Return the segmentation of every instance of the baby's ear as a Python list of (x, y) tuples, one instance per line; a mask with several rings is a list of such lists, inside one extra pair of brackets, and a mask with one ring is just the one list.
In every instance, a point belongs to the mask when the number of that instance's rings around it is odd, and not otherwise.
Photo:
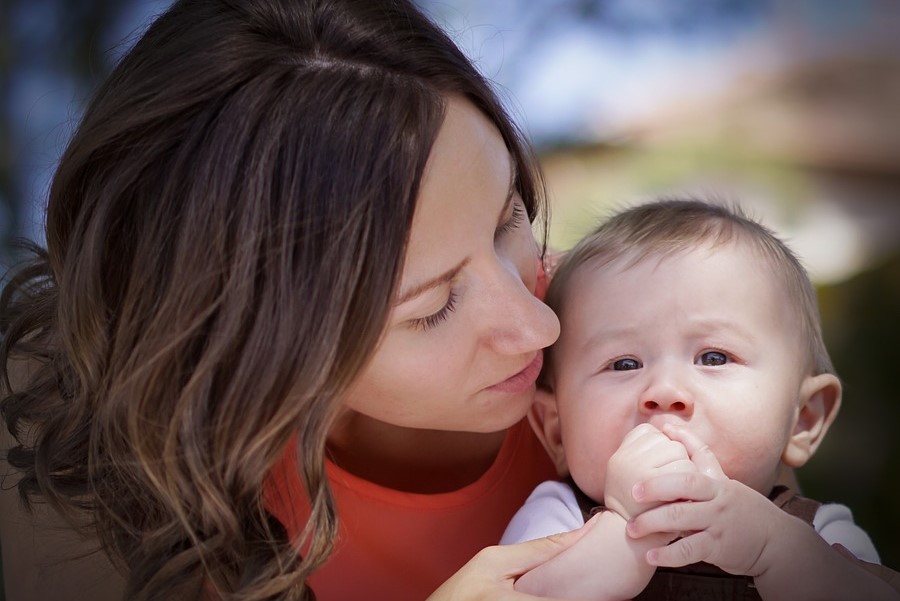
[(787, 466), (797, 468), (805, 464), (818, 448), (838, 413), (841, 401), (842, 389), (839, 379), (834, 374), (821, 374), (807, 377), (801, 385), (800, 394), (800, 404), (792, 435), (782, 455), (782, 460)]
[(566, 476), (568, 472), (567, 464), (561, 438), (561, 430), (558, 410), (555, 395), (552, 391), (538, 387), (535, 396), (535, 400), (528, 414), (529, 421), (534, 431), (546, 450), (561, 477)]

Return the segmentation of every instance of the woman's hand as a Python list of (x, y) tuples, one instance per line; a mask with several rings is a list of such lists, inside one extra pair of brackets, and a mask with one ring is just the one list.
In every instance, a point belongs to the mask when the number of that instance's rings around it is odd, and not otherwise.
[(512, 601), (526, 601), (536, 597), (514, 591), (514, 582), (521, 575), (539, 565), (543, 564), (574, 544), (586, 532), (585, 527), (580, 529), (522, 543), (511, 545), (487, 547), (478, 553), (429, 597), (427, 601), (467, 601), (471, 600)]

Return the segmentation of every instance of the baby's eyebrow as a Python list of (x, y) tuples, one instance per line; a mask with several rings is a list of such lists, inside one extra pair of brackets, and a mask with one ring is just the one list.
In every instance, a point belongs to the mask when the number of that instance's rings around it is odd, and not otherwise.
[(757, 333), (750, 327), (737, 321), (728, 319), (712, 318), (698, 320), (691, 324), (694, 331), (699, 335), (726, 333), (740, 336), (745, 338), (752, 339), (757, 337)]
[(633, 327), (627, 327), (616, 326), (594, 331), (591, 336), (586, 339), (583, 343), (582, 348), (587, 349), (593, 348), (601, 345), (605, 343), (616, 342), (633, 336), (640, 329)]

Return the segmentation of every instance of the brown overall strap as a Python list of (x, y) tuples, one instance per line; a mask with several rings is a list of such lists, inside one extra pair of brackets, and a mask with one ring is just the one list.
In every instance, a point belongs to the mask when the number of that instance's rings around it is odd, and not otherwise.
[[(712, 565), (702, 562), (679, 568), (658, 568), (645, 590), (633, 600), (637, 601), (762, 601), (751, 577), (730, 574)], [(820, 503), (800, 496), (783, 486), (776, 486), (770, 494), (769, 499), (784, 511), (811, 524)]]
[(584, 522), (586, 522), (595, 514), (605, 510), (605, 506), (596, 502), (592, 499), (579, 488), (570, 475), (564, 481), (574, 493), (576, 501), (581, 512)]

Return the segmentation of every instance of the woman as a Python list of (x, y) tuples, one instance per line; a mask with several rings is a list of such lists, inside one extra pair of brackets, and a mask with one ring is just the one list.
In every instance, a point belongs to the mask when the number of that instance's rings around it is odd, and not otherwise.
[(524, 421), (544, 349), (558, 336), (558, 320), (534, 295), (541, 270), (530, 224), (543, 210), (541, 181), (527, 147), (486, 82), (447, 37), (407, 1), (180, 0), (154, 22), (92, 100), (52, 182), (47, 217), (47, 248), (12, 278), (3, 295), (3, 367), (10, 392), (2, 399), (2, 414), (17, 440), (7, 459), (20, 474), (18, 489), (86, 527), (126, 575), (125, 599), (220, 598), (248, 600), (318, 598), (421, 599), (449, 578), (434, 598), (511, 594), (513, 578), (559, 551), (576, 535), (519, 547), (489, 549), (460, 570), (477, 551), (497, 541), (507, 521), (534, 485), (554, 472)]

